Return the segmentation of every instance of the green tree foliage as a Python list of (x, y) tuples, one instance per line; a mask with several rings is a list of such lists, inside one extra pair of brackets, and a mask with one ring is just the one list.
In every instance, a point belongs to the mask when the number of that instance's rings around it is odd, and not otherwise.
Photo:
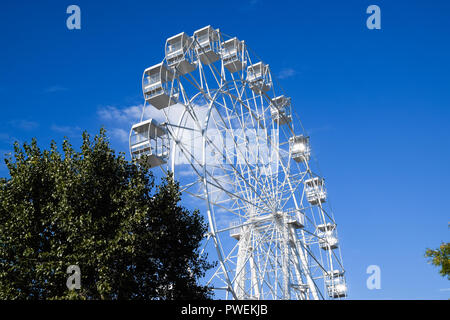
[(444, 278), (446, 276), (449, 281), (450, 279), (450, 243), (442, 243), (440, 247), (434, 250), (430, 249), (427, 249), (425, 255), (429, 259), (430, 263), (436, 266), (441, 268), (439, 272)]
[[(85, 131), (81, 151), (75, 151), (67, 140), (63, 142), (61, 154), (53, 141), (50, 150), (40, 150), (35, 139), (29, 144), (24, 144), (22, 148), (16, 143), (14, 155), (5, 161), (11, 175), (9, 179), (0, 178), (0, 299), (203, 299), (211, 297), (211, 289), (197, 282), (212, 265), (203, 257), (199, 256), (199, 247), (203, 235), (207, 230), (202, 217), (197, 210), (192, 212), (179, 206), (180, 194), (178, 186), (170, 174), (158, 186), (148, 167), (140, 167), (125, 160), (123, 152), (116, 156), (108, 143), (105, 130), (101, 129), (100, 133), (93, 140)], [(66, 272), (69, 265), (78, 265), (81, 270), (81, 289), (69, 291), (65, 283), (69, 276)]]

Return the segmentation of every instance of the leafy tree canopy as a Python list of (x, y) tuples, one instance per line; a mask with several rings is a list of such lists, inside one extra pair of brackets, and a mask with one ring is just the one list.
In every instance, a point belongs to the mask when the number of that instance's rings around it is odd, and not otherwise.
[[(11, 177), (0, 179), (0, 299), (202, 299), (211, 297), (211, 289), (197, 282), (212, 265), (198, 253), (202, 237), (207, 230), (202, 217), (198, 211), (191, 212), (179, 205), (180, 195), (178, 185), (169, 174), (158, 186), (148, 167), (136, 165), (127, 161), (122, 153), (117, 154), (110, 148), (105, 129), (92, 139), (85, 131), (81, 151), (75, 151), (67, 139), (62, 143), (62, 153), (53, 141), (49, 150), (40, 150), (35, 139), (21, 147), (15, 142), (13, 155), (5, 160)], [(81, 289), (69, 290), (65, 284), (69, 276), (66, 272), (69, 265), (78, 265), (81, 271)]]
[(439, 272), (444, 278), (446, 276), (449, 281), (450, 279), (450, 243), (442, 243), (440, 247), (434, 250), (432, 249), (427, 249), (425, 255), (433, 265), (434, 265), (441, 268)]

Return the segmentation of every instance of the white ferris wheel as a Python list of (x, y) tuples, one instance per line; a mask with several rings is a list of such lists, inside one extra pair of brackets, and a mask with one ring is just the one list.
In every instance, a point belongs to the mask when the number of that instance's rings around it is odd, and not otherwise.
[(217, 295), (227, 299), (333, 299), (346, 297), (347, 289), (334, 216), (328, 204), (324, 181), (313, 168), (309, 139), (291, 106), (291, 100), (272, 77), (269, 66), (256, 57), (244, 41), (227, 36), (218, 30), (208, 26), (194, 32), (192, 37), (183, 32), (166, 40), (165, 57), (162, 62), (146, 69), (143, 75), (142, 85), (145, 102), (140, 122), (132, 126), (130, 133), (130, 151), (132, 159), (138, 162), (146, 161), (152, 166), (172, 171), (180, 183), (181, 191), (204, 203), (209, 229), (204, 241), (204, 252), (213, 253), (218, 262), (217, 267), (208, 274), (207, 284), (213, 287)]

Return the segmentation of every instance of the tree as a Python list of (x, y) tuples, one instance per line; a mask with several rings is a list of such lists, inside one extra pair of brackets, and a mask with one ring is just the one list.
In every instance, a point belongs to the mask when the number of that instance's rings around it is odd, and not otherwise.
[[(64, 140), (61, 154), (53, 140), (49, 150), (41, 151), (35, 139), (21, 147), (15, 142), (14, 155), (5, 160), (11, 177), (0, 179), (0, 299), (203, 299), (212, 297), (211, 288), (200, 285), (198, 281), (213, 264), (199, 254), (200, 241), (207, 230), (203, 218), (197, 210), (192, 212), (179, 205), (180, 193), (178, 185), (170, 174), (157, 186), (148, 166), (138, 166), (125, 160), (124, 153), (116, 155), (109, 145), (105, 130), (101, 129), (92, 142), (89, 135), (84, 131), (81, 151), (75, 151), (68, 140)], [(81, 289), (69, 290), (65, 284), (69, 276), (66, 271), (71, 264), (79, 266), (81, 273)]]
[(450, 280), (450, 243), (445, 243), (443, 242), (440, 247), (434, 250), (431, 249), (427, 249), (425, 255), (428, 259), (429, 257), (429, 262), (434, 265), (441, 268), (439, 272), (443, 277), (447, 276), (447, 279)]

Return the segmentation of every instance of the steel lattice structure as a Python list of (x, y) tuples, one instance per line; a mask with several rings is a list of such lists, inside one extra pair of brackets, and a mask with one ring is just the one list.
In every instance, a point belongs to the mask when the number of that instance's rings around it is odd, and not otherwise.
[(142, 86), (146, 103), (139, 123), (133, 126), (130, 132), (130, 150), (133, 161), (147, 161), (151, 166), (173, 171), (181, 186), (181, 191), (205, 202), (209, 231), (205, 238), (204, 251), (217, 253), (218, 266), (209, 276), (208, 281), (217, 291), (222, 290), (224, 297), (232, 299), (317, 299), (345, 297), (347, 291), (335, 220), (328, 204), (324, 181), (314, 170), (309, 140), (291, 106), (291, 100), (272, 77), (269, 66), (253, 54), (245, 42), (225, 35), (217, 29), (208, 26), (194, 32), (192, 37), (183, 32), (166, 40), (164, 61), (144, 71)]

